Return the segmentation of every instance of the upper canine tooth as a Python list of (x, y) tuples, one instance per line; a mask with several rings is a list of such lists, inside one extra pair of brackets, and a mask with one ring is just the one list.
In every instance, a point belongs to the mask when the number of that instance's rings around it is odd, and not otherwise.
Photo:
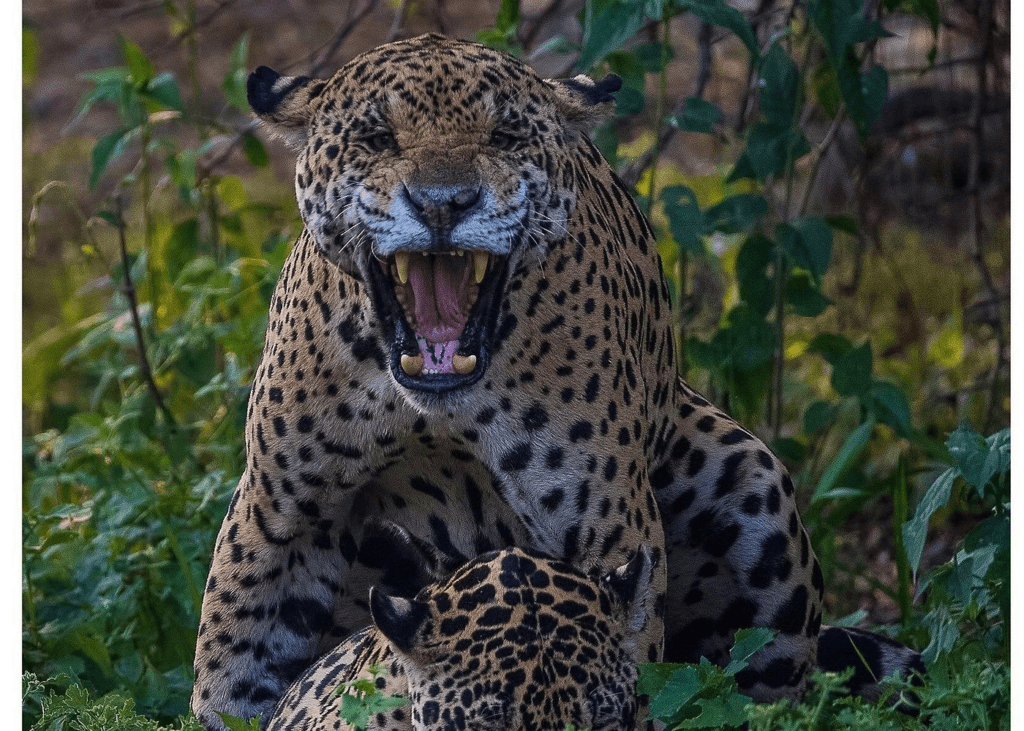
[(408, 281), (409, 272), (410, 254), (407, 252), (397, 252), (394, 256), (398, 277), (401, 283), (404, 284)]
[(423, 372), (425, 362), (422, 355), (414, 355), (402, 354), (400, 361), (401, 367), (406, 374), (414, 377), (419, 375)]
[(477, 355), (463, 356), (456, 353), (452, 357), (452, 366), (454, 371), (461, 375), (465, 375), (473, 371), (477, 362)]
[(483, 281), (489, 261), (489, 254), (485, 252), (475, 251), (473, 253), (474, 269), (475, 283), (479, 284)]

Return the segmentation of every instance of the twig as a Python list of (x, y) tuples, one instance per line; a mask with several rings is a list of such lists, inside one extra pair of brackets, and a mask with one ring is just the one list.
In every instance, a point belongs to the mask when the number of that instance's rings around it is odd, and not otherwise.
[(538, 32), (545, 22), (546, 22), (560, 10), (565, 0), (554, 0), (535, 17), (537, 18), (529, 20), (530, 24), (529, 30), (519, 36), (524, 48), (530, 48), (533, 44)]
[(378, 4), (379, 0), (366, 0), (360, 10), (343, 25), (329, 42), (326, 49), (310, 68), (307, 75), (313, 77), (319, 76), (329, 65), (331, 60), (340, 47), (355, 28)]
[(117, 223), (121, 260), (125, 283), (122, 290), (128, 302), (138, 352), (140, 369), (148, 389), (157, 407), (171, 425), (177, 426), (176, 419), (166, 405), (154, 380), (147, 354), (142, 326), (139, 315), (135, 288), (131, 277), (130, 264), (127, 253), (125, 224), (123, 216), (123, 199), (121, 194), (117, 194), (115, 198)]
[[(660, 150), (664, 150), (678, 129), (671, 121), (661, 127), (655, 145), (627, 166), (619, 176), (627, 187), (635, 186), (647, 168), (651, 166)], [(710, 76), (711, 54), (711, 46), (713, 42), (713, 27), (703, 23), (698, 32), (699, 54), (700, 64), (693, 96), (702, 99)], [(670, 114), (670, 119), (685, 113), (687, 100), (683, 99), (677, 103)]]
[(396, 11), (392, 24), (388, 32), (384, 42), (391, 42), (396, 40), (401, 30), (408, 7), (409, 0), (400, 0), (400, 4)]
[[(977, 62), (977, 92), (970, 114), (972, 133), (969, 144), (970, 158), (968, 189), (972, 191), (969, 199), (971, 215), (971, 234), (973, 246), (972, 257), (981, 277), (984, 287), (993, 301), (999, 301), (999, 294), (984, 256), (983, 242), (984, 228), (981, 206), (980, 179), (981, 159), (984, 148), (984, 135), (983, 112), (987, 96), (987, 65), (991, 50), (992, 0), (980, 0), (978, 7), (978, 19), (981, 31), (982, 51)], [(1004, 364), (1005, 339), (1002, 308), (998, 306), (995, 310), (995, 330), (997, 353), (996, 361), (992, 368), (984, 426), (984, 433), (990, 432), (995, 415), (999, 384), (999, 375)]]
[(835, 140), (838, 132), (846, 118), (846, 107), (843, 103), (821, 143), (814, 149), (814, 156), (804, 192), (797, 213), (797, 217), (801, 217), (806, 214), (810, 200), (811, 192), (814, 187), (821, 163), (825, 155)]

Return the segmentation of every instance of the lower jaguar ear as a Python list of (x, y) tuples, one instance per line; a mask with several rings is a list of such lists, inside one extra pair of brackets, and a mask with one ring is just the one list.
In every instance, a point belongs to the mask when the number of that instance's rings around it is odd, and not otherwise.
[(377, 587), (372, 587), (369, 594), (371, 615), (375, 625), (396, 648), (405, 654), (413, 654), (422, 639), (421, 629), (430, 621), (429, 604), (416, 600), (392, 596)]
[(305, 128), (314, 111), (314, 102), (326, 84), (325, 80), (299, 76), (283, 76), (267, 66), (260, 66), (250, 74), (247, 83), (247, 98), (253, 110), (272, 132), (293, 143), (303, 140), (305, 136)]
[(615, 593), (626, 609), (628, 629), (634, 633), (639, 633), (645, 625), (650, 605), (654, 600), (652, 588), (654, 567), (649, 551), (646, 546), (641, 545), (627, 563), (606, 575), (603, 580)]
[(607, 75), (600, 82), (582, 74), (570, 79), (546, 80), (555, 94), (558, 107), (564, 118), (574, 127), (581, 131), (588, 131), (600, 123), (613, 116), (615, 109), (614, 93), (622, 87), (622, 80), (614, 74)]

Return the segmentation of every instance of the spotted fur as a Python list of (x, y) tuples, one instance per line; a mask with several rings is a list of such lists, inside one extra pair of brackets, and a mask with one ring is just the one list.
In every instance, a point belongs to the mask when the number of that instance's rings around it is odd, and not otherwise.
[[(383, 516), (401, 523), (457, 565), (488, 550), (515, 545), (541, 551), (589, 571), (612, 571), (645, 546), (653, 559), (652, 591), (642, 642), (646, 659), (685, 660), (726, 661), (734, 630), (755, 625), (777, 628), (781, 635), (740, 677), (742, 688), (759, 700), (800, 696), (816, 656), (823, 578), (796, 510), (792, 480), (766, 446), (675, 376), (668, 290), (649, 225), (585, 132), (609, 110), (615, 79), (545, 81), (514, 57), (471, 43), (429, 35), (380, 47), (353, 60), (327, 81), (282, 76), (261, 67), (250, 77), (249, 99), (265, 125), (297, 147), (296, 192), (305, 226), (283, 270), (271, 304), (266, 343), (251, 392), (246, 429), (247, 464), (216, 542), (199, 631), (193, 709), (207, 728), (222, 728), (214, 710), (244, 717), (268, 713), (287, 686), (321, 654), (370, 621), (368, 588), (383, 581), (379, 540), (366, 534), (366, 520)], [(410, 284), (401, 284), (405, 256), (412, 258), (410, 282), (433, 286), (438, 307), (454, 302), (457, 338), (440, 346), (422, 334), (426, 317), (410, 304)], [(480, 284), (467, 284), (469, 261), (486, 263)], [(458, 297), (441, 297), (442, 282), (451, 280)]]
[(472, 728), (480, 731), (514, 728), (561, 731), (570, 723), (594, 731), (621, 731), (637, 727), (636, 663), (645, 660), (639, 632), (651, 597), (647, 580), (650, 559), (645, 550), (598, 582), (565, 563), (549, 560), (531, 551), (513, 548), (484, 554), (458, 569), (448, 580), (426, 586), (411, 601), (374, 589), (370, 595), (374, 625), (356, 632), (322, 657), (287, 690), (267, 724), (268, 731), (325, 731), (351, 728), (340, 716), (341, 699), (336, 692), (339, 684), (364, 676), (371, 665), (383, 665), (388, 672), (376, 680), (379, 694), (407, 698), (410, 704), (370, 717), (367, 731), (418, 731)]

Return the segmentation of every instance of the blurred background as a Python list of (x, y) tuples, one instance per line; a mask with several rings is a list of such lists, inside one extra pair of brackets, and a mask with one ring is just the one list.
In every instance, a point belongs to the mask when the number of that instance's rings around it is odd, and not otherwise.
[(23, 358), (25, 667), (40, 680), (26, 697), (26, 723), (36, 722), (44, 693), (78, 684), (97, 696), (120, 688), (154, 719), (185, 713), (199, 604), (213, 538), (243, 463), (244, 408), (262, 343), (270, 292), (299, 227), (291, 178), (293, 153), (253, 124), (243, 97), (247, 71), (266, 64), (283, 73), (327, 76), (359, 53), (384, 42), (433, 31), (489, 43), (519, 55), (545, 76), (615, 72), (624, 79), (615, 120), (595, 131), (595, 140), (652, 218), (675, 301), (682, 370), (687, 380), (767, 441), (791, 469), (827, 576), (829, 616), (901, 624), (925, 644), (915, 570), (948, 562), (963, 536), (983, 525), (1000, 499), (967, 479), (934, 509), (927, 543), (906, 552), (899, 529), (940, 473), (959, 466), (954, 433), (983, 450), (1002, 448), (991, 437), (1009, 424), (1009, 0), (822, 0), (794, 4), (778, 1), (566, 0), (26, 0), (23, 5)]

